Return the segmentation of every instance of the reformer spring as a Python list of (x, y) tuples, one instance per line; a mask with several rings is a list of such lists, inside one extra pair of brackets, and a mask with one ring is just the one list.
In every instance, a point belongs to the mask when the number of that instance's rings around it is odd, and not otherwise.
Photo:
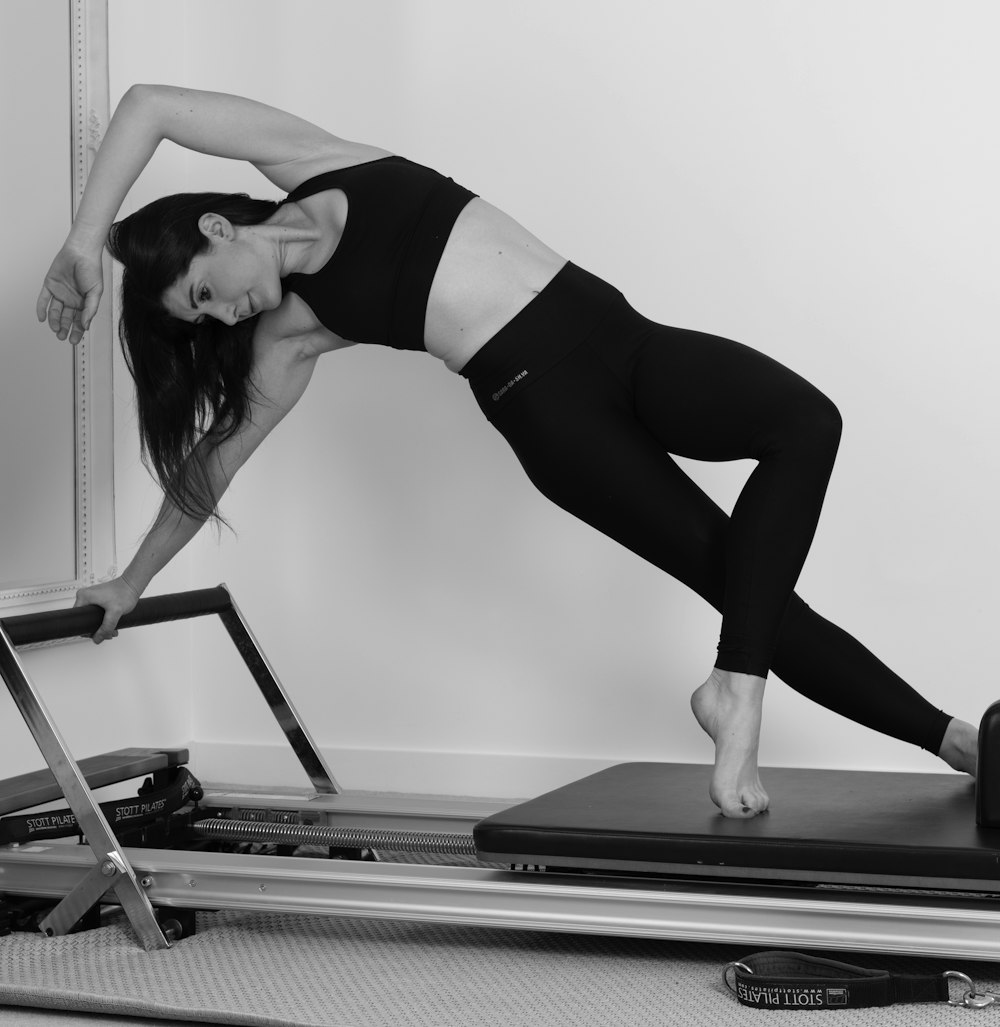
[(380, 849), (390, 851), (466, 855), (477, 855), (474, 840), (470, 835), (334, 827), (306, 824), (262, 822), (218, 818), (197, 821), (192, 828), (199, 836), (221, 841), (261, 842), (279, 844), (312, 844), (332, 847)]

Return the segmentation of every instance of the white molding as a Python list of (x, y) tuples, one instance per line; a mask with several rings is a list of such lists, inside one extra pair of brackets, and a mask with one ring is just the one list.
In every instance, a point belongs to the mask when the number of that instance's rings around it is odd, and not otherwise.
[[(517, 800), (537, 795), (606, 768), (622, 760), (608, 760), (515, 754), (375, 749), (338, 749), (320, 746), (322, 755), (345, 790)], [(188, 742), (191, 772), (208, 788), (225, 788), (233, 786), (309, 789), (310, 784), (286, 742), (244, 743), (213, 741)]]
[[(113, 575), (115, 568), (113, 426), (113, 321), (111, 296), (112, 264), (109, 254), (104, 254), (105, 299), (83, 341), (75, 349), (77, 368), (77, 453), (78, 517), (77, 578), (73, 589)], [(110, 102), (108, 38), (108, 0), (71, 0), (73, 24), (73, 143), (74, 161), (73, 204), (74, 216), (111, 115)]]
[[(5, 616), (45, 603), (57, 605), (72, 597), (79, 588), (111, 575), (115, 567), (112, 356), (114, 338), (109, 287), (104, 301), (87, 334), (74, 350), (76, 521), (76, 571), (74, 579), (0, 590), (0, 606)], [(66, 0), (70, 24), (71, 100), (71, 179), (74, 217), (94, 158), (110, 118), (110, 97), (108, 63), (108, 0)], [(111, 286), (111, 259), (105, 254), (104, 280)]]

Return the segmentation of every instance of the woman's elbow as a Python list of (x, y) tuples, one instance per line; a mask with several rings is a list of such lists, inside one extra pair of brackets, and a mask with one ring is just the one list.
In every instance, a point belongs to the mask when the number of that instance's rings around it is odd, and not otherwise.
[(146, 112), (151, 110), (169, 96), (176, 96), (177, 90), (173, 87), (158, 84), (142, 83), (134, 83), (127, 89), (122, 98), (120, 106), (127, 105)]

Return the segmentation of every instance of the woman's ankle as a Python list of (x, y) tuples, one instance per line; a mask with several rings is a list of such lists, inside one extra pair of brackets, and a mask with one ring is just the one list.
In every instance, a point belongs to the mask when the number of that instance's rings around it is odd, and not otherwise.
[(978, 729), (969, 723), (953, 718), (946, 729), (938, 756), (954, 769), (975, 776), (978, 762)]
[(717, 667), (713, 669), (709, 680), (714, 682), (717, 687), (733, 694), (751, 696), (763, 692), (766, 684), (766, 678), (745, 673), (726, 670)]

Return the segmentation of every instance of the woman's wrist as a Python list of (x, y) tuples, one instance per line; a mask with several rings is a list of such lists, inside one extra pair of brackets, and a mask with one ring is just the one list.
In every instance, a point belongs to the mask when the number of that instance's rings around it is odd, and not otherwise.
[(80, 253), (88, 253), (102, 256), (109, 229), (91, 225), (78, 217), (74, 222), (66, 239), (66, 246)]
[(132, 593), (137, 601), (141, 598), (141, 591), (132, 582), (128, 577), (126, 572), (121, 572), (120, 579)]

